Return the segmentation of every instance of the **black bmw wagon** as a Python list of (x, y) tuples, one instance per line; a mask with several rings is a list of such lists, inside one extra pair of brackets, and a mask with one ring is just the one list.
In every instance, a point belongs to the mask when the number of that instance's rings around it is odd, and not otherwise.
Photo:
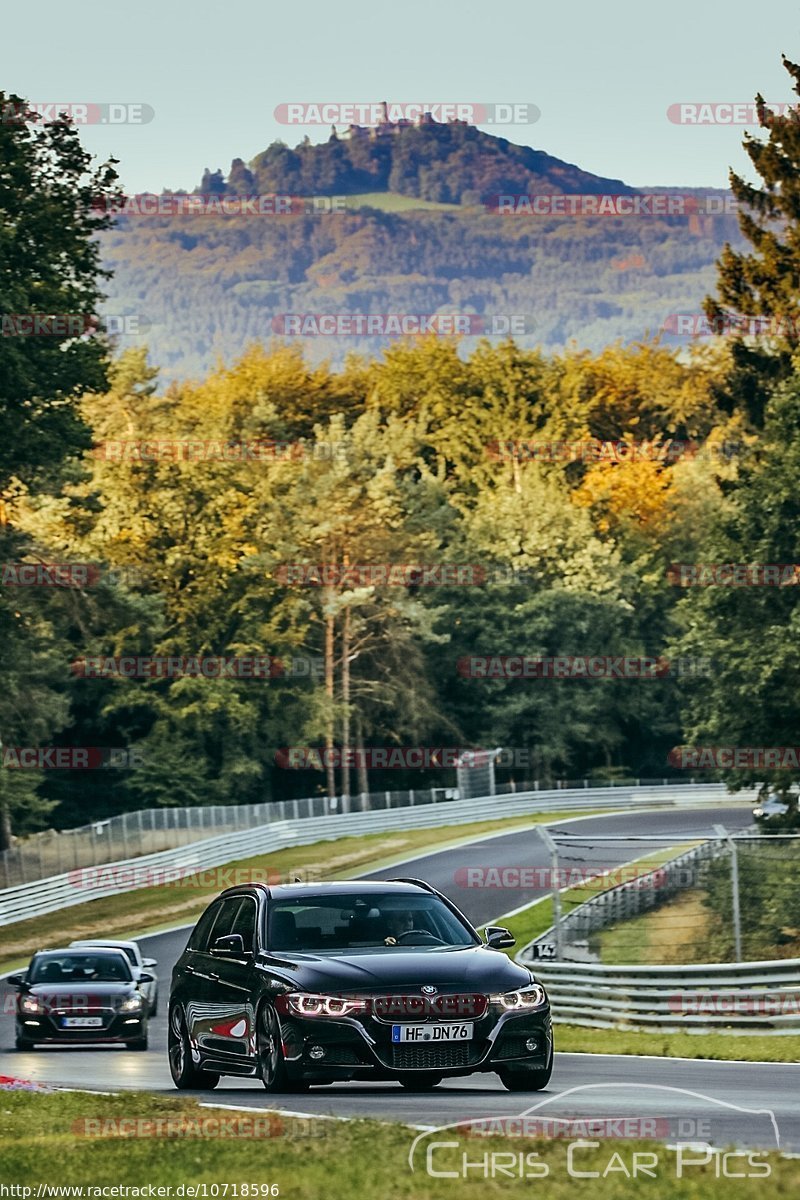
[(168, 1051), (172, 1079), (180, 1089), (213, 1088), (221, 1075), (259, 1077), (269, 1092), (299, 1092), (311, 1085), (353, 1080), (394, 1080), (414, 1091), (434, 1087), (445, 1077), (495, 1071), (508, 1090), (541, 1090), (549, 1082), (554, 1054), (548, 996), (529, 971), (499, 951), (515, 941), (505, 929), (487, 926), (485, 943), (457, 907), (428, 884), (415, 880), (265, 886), (259, 883), (231, 888), (211, 903), (197, 923), (173, 971), (169, 1010)]

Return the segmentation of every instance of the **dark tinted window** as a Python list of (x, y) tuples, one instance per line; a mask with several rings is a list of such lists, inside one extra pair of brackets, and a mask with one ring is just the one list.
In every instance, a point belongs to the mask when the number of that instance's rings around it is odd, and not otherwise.
[(231, 933), (240, 935), (243, 939), (245, 950), (254, 950), (256, 917), (256, 904), (253, 899), (246, 897), (242, 900), (232, 928)]
[(93, 982), (129, 982), (132, 978), (130, 966), (123, 952), (115, 953), (94, 954), (90, 951), (76, 953), (46, 953), (37, 957), (31, 973), (31, 982), (35, 984), (47, 983), (51, 984)]
[(215, 901), (202, 915), (190, 937), (187, 947), (194, 950), (203, 950), (207, 948), (211, 930), (222, 905), (222, 901)]
[(476, 938), (440, 899), (428, 893), (340, 894), (310, 895), (270, 902), (268, 948), (276, 950), (338, 950), (352, 948), (369, 948), (465, 946), (476, 944)]
[(233, 897), (223, 901), (210, 933), (208, 945), (211, 949), (216, 939), (229, 935), (234, 932), (234, 926), (241, 904), (241, 897)]

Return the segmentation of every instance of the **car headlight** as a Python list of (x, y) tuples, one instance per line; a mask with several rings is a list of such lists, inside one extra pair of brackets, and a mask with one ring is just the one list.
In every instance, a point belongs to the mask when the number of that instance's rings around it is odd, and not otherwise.
[(37, 997), (28, 995), (20, 997), (19, 1005), (20, 1011), (30, 1014), (38, 1013), (44, 1010)]
[(288, 993), (276, 998), (276, 1006), (279, 1012), (293, 1016), (308, 1017), (338, 1017), (366, 1011), (368, 1000), (361, 998), (343, 997), (304, 993)]
[(137, 993), (129, 997), (122, 1002), (119, 1008), (119, 1012), (136, 1012), (141, 1010), (143, 1006), (143, 999), (141, 995)]
[(544, 988), (540, 985), (536, 984), (525, 988), (489, 996), (490, 1002), (498, 1005), (507, 1010), (525, 1010), (542, 1006), (548, 1000)]

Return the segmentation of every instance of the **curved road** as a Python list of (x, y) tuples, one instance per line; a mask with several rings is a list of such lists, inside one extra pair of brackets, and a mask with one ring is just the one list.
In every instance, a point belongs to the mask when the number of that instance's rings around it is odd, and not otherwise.
[[(207, 1102), (263, 1109), (283, 1108), (315, 1115), (377, 1117), (431, 1127), (462, 1121), (513, 1116), (535, 1108), (539, 1117), (557, 1116), (616, 1118), (634, 1116), (655, 1122), (652, 1128), (662, 1138), (704, 1143), (774, 1146), (778, 1129), (781, 1149), (800, 1152), (800, 1064), (730, 1063), (623, 1056), (557, 1053), (553, 1079), (545, 1093), (509, 1094), (492, 1073), (450, 1081), (428, 1094), (411, 1094), (394, 1084), (351, 1084), (321, 1087), (302, 1095), (282, 1098), (267, 1095), (258, 1082), (225, 1077), (214, 1092), (198, 1094)], [(173, 1092), (166, 1061), (166, 1001), (171, 970), (188, 937), (188, 926), (139, 939), (146, 954), (157, 958), (161, 990), (159, 1013), (150, 1026), (151, 1050), (145, 1054), (116, 1049), (53, 1048), (21, 1053), (13, 1051), (13, 1018), (4, 1002), (0, 1030), (0, 1073), (59, 1085), (98, 1090), (139, 1089)], [(543, 895), (547, 889), (509, 889), (466, 886), (468, 867), (549, 867), (549, 855), (532, 828), (433, 853), (373, 873), (370, 878), (422, 877), (450, 896), (477, 926)], [(606, 867), (652, 852), (653, 845), (627, 841), (593, 843), (594, 836), (670, 835), (677, 842), (710, 833), (718, 821), (732, 831), (750, 824), (749, 807), (680, 808), (632, 812), (555, 822), (547, 828), (573, 843), (560, 860), (567, 866)], [(596, 1050), (602, 1051), (604, 1032), (596, 1031)], [(740, 1110), (761, 1110), (757, 1116)]]

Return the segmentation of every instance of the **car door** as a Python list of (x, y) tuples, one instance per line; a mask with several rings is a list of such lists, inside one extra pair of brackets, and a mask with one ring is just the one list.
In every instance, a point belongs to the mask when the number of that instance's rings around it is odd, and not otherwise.
[[(220, 938), (231, 936), (242, 902), (242, 896), (232, 896), (222, 900), (215, 919), (192, 954), (191, 967), (196, 988), (195, 999), (187, 1013), (187, 1019), (197, 1045), (207, 1053), (231, 1053), (231, 1046), (244, 1037), (245, 1046), (252, 1031), (252, 1024), (243, 1011), (243, 1000), (233, 962), (229, 964), (227, 956), (212, 948)], [(240, 960), (239, 967), (243, 969), (245, 964)]]
[[(228, 929), (223, 934), (220, 922), (215, 925), (208, 954), (215, 964), (217, 979), (215, 986), (217, 1000), (225, 1015), (214, 1026), (215, 1044), (219, 1050), (238, 1056), (246, 1056), (255, 1053), (255, 1013), (253, 999), (253, 982), (257, 908), (255, 899), (249, 895), (237, 899), (238, 908)], [(241, 949), (214, 947), (218, 937), (241, 937)]]
[(196, 1043), (203, 1037), (208, 1025), (209, 1011), (215, 1004), (215, 986), (217, 981), (216, 964), (209, 956), (208, 951), (218, 921), (223, 915), (223, 908), (228, 901), (217, 900), (203, 914), (191, 934), (186, 948), (177, 968), (178, 985), (174, 994), (183, 1007), (191, 1040)]

